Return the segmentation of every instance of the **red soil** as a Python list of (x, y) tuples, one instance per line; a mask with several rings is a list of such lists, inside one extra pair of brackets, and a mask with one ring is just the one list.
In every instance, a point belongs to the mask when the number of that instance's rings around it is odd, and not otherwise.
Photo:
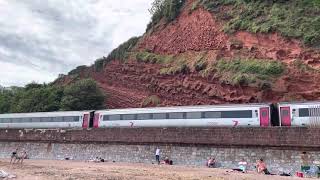
[[(194, 72), (187, 75), (182, 74), (170, 76), (160, 75), (159, 70), (162, 66), (158, 64), (148, 64), (131, 61), (127, 63), (120, 63), (115, 61), (108, 64), (103, 73), (92, 73), (92, 77), (96, 80), (104, 91), (110, 95), (106, 103), (108, 108), (140, 107), (142, 102), (149, 96), (156, 95), (161, 99), (161, 105), (165, 106), (170, 105), (186, 105), (232, 103), (267, 102), (273, 102), (289, 100), (313, 100), (320, 99), (320, 73), (315, 71), (305, 72), (298, 70), (292, 66), (288, 66), (286, 74), (277, 80), (271, 90), (262, 90), (257, 88), (234, 86), (223, 84), (215, 79), (210, 79), (202, 78), (198, 73)], [(298, 40), (289, 40), (282, 37), (277, 34), (253, 34), (246, 32), (238, 32), (232, 35), (225, 34), (222, 30), (222, 22), (220, 22), (209, 12), (201, 8), (190, 13), (191, 0), (190, 0), (179, 17), (174, 21), (166, 25), (163, 24), (152, 32), (148, 32), (139, 42), (137, 46), (138, 50), (148, 50), (158, 54), (175, 54), (198, 51), (208, 51), (213, 60), (223, 57), (237, 57), (281, 60), (289, 65), (292, 60), (301, 59), (305, 63), (317, 69), (320, 65), (320, 51), (315, 49), (306, 49)]]

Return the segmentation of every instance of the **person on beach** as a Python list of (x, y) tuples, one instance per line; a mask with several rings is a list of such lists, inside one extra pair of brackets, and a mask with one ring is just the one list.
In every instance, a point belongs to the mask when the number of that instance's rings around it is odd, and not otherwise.
[(233, 169), (231, 170), (236, 171), (246, 173), (247, 168), (247, 164), (248, 164), (243, 158), (242, 161), (241, 160), (238, 164), (238, 168)]
[(155, 154), (156, 160), (159, 166), (160, 162), (160, 150), (161, 149), (157, 148)]
[(11, 157), (10, 164), (15, 162), (17, 156), (18, 148), (16, 150), (12, 152)]
[(27, 156), (27, 155), (26, 151), (22, 151), (24, 152), (20, 155), (18, 155), (16, 156), (17, 162), (15, 163), (19, 163), (20, 162), (21, 167), (25, 158), (26, 160)]
[(258, 161), (257, 162), (256, 166), (257, 170), (258, 173), (270, 174), (270, 173), (267, 169), (267, 167), (263, 159), (262, 158)]
[(207, 162), (207, 167), (210, 168), (214, 168), (215, 166), (215, 159), (213, 158), (211, 156)]

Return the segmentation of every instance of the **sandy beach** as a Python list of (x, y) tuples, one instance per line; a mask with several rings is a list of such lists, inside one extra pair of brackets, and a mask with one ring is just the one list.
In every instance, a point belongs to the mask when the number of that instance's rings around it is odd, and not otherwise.
[(117, 163), (110, 162), (100, 163), (77, 161), (73, 161), (35, 160), (26, 160), (21, 168), (18, 164), (11, 166), (8, 159), (0, 159), (0, 170), (3, 170), (8, 173), (16, 175), (18, 177), (12, 179), (23, 180), (75, 180), (79, 179), (94, 180), (127, 180), (131, 179), (144, 180), (154, 180), (158, 179), (169, 180), (241, 180), (265, 180), (276, 179), (274, 180), (302, 179), (295, 177), (288, 177), (259, 175), (253, 172), (249, 172), (245, 174), (236, 172), (230, 172), (230, 170), (224, 169), (210, 169), (205, 167), (201, 168), (197, 167), (179, 166), (156, 165), (148, 164), (141, 164)]

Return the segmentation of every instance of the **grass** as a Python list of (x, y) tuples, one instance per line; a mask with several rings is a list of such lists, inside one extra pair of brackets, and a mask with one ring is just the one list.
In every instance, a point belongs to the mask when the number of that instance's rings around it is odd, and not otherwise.
[(204, 52), (199, 54), (195, 57), (195, 61), (194, 66), (195, 71), (199, 72), (205, 69), (206, 69), (206, 68), (208, 64), (206, 58), (206, 52)]
[(175, 60), (173, 55), (162, 55), (151, 53), (144, 51), (143, 52), (139, 52), (133, 53), (133, 58), (135, 58), (138, 62), (153, 63), (163, 64), (167, 64)]
[(160, 98), (158, 97), (159, 96), (154, 95), (150, 96), (143, 100), (142, 105), (142, 107), (145, 107), (149, 105), (158, 106), (161, 102)]
[(292, 65), (301, 72), (315, 72), (319, 70), (313, 68), (307, 64), (303, 63), (303, 61), (299, 59), (294, 60), (291, 64)]
[(180, 74), (186, 74), (190, 72), (190, 68), (189, 67), (186, 63), (182, 62), (183, 63), (180, 63), (173, 65), (170, 67), (168, 67), (160, 69), (160, 74), (163, 75), (174, 75), (182, 73)]
[(250, 59), (236, 59), (230, 60), (222, 59), (217, 62), (210, 65), (205, 69), (201, 71), (202, 77), (208, 77), (214, 74), (222, 82), (233, 85), (250, 86), (261, 87), (259, 88), (265, 89), (270, 88), (272, 80), (282, 75), (285, 70), (285, 66), (281, 63), (277, 61), (268, 60)]
[[(223, 30), (226, 32), (232, 33), (239, 30), (244, 30), (256, 33), (258, 32), (263, 33), (277, 32), (286, 37), (297, 38), (302, 40), (307, 45), (316, 47), (320, 47), (320, 0), (289, 0), (291, 1), (281, 0), (274, 1), (262, 0), (257, 1), (249, 0), (201, 0), (201, 4), (208, 10), (213, 13), (219, 18), (227, 22)], [(226, 12), (224, 6), (229, 6), (230, 10)]]

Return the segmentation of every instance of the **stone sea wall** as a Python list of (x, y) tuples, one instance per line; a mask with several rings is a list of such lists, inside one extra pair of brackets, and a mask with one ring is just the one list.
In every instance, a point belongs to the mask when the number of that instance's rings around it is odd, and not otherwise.
[(155, 162), (154, 155), (156, 147), (160, 147), (162, 159), (166, 156), (173, 160), (174, 164), (183, 165), (204, 166), (208, 157), (215, 157), (220, 168), (235, 168), (238, 162), (244, 159), (249, 163), (249, 168), (253, 170), (255, 161), (261, 158), (265, 159), (271, 171), (275, 173), (282, 172), (293, 172), (299, 170), (302, 164), (306, 164), (311, 165), (320, 164), (320, 129), (314, 128), (291, 128), (273, 127), (271, 128), (128, 128), (98, 129), (84, 130), (80, 129), (68, 130), (48, 130), (16, 129), (0, 130), (0, 157), (3, 158), (9, 157), (11, 152), (16, 148), (25, 149), (32, 159), (60, 159), (69, 158), (77, 160), (88, 160), (98, 156), (110, 161), (120, 162), (147, 163), (151, 164)]
[(150, 164), (155, 163), (155, 159), (154, 155), (156, 147), (161, 148), (161, 158), (168, 157), (173, 160), (174, 164), (179, 165), (204, 166), (208, 157), (215, 157), (218, 163), (218, 166), (224, 168), (237, 168), (237, 163), (243, 159), (249, 163), (249, 169), (254, 169), (254, 164), (257, 159), (264, 158), (271, 172), (275, 173), (284, 172), (294, 172), (300, 169), (301, 164), (305, 163), (310, 164), (319, 164), (320, 156), (319, 152), (315, 151), (306, 151), (304, 155), (300, 150), (284, 150), (265, 148), (233, 148), (209, 146), (173, 145), (174, 144), (162, 145), (151, 144), (149, 145), (138, 145), (116, 144), (81, 144), (59, 143), (37, 143), (33, 142), (29, 143), (23, 142), (0, 142), (0, 158), (8, 158), (11, 152), (16, 148), (23, 149), (27, 151), (31, 159), (62, 159), (69, 158), (75, 160), (88, 160), (97, 157), (102, 157), (108, 161), (138, 163), (145, 163)]

